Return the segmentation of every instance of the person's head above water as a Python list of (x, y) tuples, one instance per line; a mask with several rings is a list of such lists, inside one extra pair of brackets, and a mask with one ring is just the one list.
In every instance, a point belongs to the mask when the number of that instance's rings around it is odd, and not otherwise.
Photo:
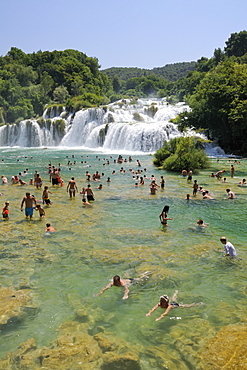
[(169, 209), (169, 207), (168, 205), (164, 206), (163, 211), (163, 212), (168, 213)]
[(119, 284), (120, 282), (120, 276), (116, 275), (113, 277), (113, 281), (114, 285), (115, 283)]
[(169, 297), (167, 295), (163, 295), (161, 296), (160, 297), (160, 303), (164, 302), (162, 303), (166, 302), (164, 303), (169, 303)]
[(197, 222), (198, 225), (202, 225), (203, 224), (203, 220), (201, 219), (200, 218)]

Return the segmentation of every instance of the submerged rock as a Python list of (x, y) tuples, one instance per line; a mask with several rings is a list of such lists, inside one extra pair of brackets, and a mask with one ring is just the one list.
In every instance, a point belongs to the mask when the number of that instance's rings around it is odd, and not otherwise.
[(27, 289), (23, 290), (17, 290), (12, 287), (0, 287), (0, 325), (6, 325), (10, 322), (21, 319), (26, 316), (24, 311), (31, 306), (31, 300), (29, 295), (29, 291)]
[(221, 330), (216, 334), (214, 338), (210, 339), (207, 344), (200, 353), (201, 360), (200, 365), (200, 369), (215, 370), (230, 370), (235, 369), (242, 370), (247, 369), (247, 326), (229, 325)]
[(140, 370), (138, 353), (134, 348), (129, 346), (126, 342), (111, 335), (99, 334), (92, 336), (88, 334), (85, 325), (77, 322), (67, 322), (59, 327), (57, 339), (53, 341), (49, 347), (38, 348), (34, 339), (30, 339), (20, 345), (18, 349), (8, 354), (0, 363), (0, 370), (40, 370), (38, 369), (47, 370), (103, 370), (113, 370), (117, 369), (126, 370)]
[(121, 355), (117, 355), (112, 353), (108, 353), (103, 355), (104, 364), (101, 366), (101, 370), (141, 370), (138, 357), (132, 354), (133, 353), (128, 353)]

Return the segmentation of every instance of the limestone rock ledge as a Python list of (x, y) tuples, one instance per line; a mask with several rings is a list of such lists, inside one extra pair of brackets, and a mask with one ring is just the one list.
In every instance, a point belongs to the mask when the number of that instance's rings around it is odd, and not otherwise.
[(36, 308), (31, 305), (31, 300), (29, 294), (29, 289), (21, 290), (22, 289), (17, 290), (12, 287), (0, 287), (0, 326), (4, 326), (8, 324), (21, 319), (25, 317), (26, 315), (25, 311), (29, 308)]
[(21, 344), (18, 349), (8, 354), (4, 359), (0, 361), (0, 370), (65, 370), (115, 370), (119, 369), (124, 370), (140, 370), (139, 358), (135, 349), (122, 340), (119, 341), (117, 338), (100, 333), (96, 335), (92, 336), (87, 333), (85, 329), (85, 325), (77, 322), (70, 322), (60, 326), (57, 339), (51, 343), (50, 347), (37, 348), (35, 340), (31, 338), (26, 342)]
[(215, 370), (233, 370), (231, 369), (242, 370), (247, 369), (247, 326), (230, 325), (220, 330), (214, 338), (210, 339), (207, 344), (201, 352), (200, 350), (200, 356), (201, 360), (199, 366), (200, 369)]

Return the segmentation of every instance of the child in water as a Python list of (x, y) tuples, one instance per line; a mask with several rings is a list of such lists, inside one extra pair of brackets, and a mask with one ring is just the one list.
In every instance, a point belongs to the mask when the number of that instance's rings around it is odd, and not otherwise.
[(49, 194), (52, 194), (52, 192), (48, 190), (48, 186), (45, 186), (44, 189), (42, 197), (43, 199), (43, 204), (49, 205), (48, 206), (52, 204), (49, 198)]
[(51, 223), (47, 223), (46, 225), (46, 229), (45, 232), (51, 232), (49, 233), (55, 232), (54, 226), (53, 228), (50, 224)]
[(39, 211), (40, 218), (46, 217), (45, 216), (45, 212), (43, 208), (39, 205), (36, 205), (35, 210)]
[(4, 220), (9, 220), (9, 208), (8, 210), (9, 205), (9, 201), (7, 201), (6, 200), (5, 205), (2, 209), (2, 215)]

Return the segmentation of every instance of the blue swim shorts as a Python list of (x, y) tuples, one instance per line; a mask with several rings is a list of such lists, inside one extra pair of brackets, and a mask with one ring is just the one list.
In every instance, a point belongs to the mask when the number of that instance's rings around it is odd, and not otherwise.
[(28, 216), (32, 216), (33, 215), (33, 211), (34, 207), (29, 207), (31, 208), (25, 208), (25, 215)]

